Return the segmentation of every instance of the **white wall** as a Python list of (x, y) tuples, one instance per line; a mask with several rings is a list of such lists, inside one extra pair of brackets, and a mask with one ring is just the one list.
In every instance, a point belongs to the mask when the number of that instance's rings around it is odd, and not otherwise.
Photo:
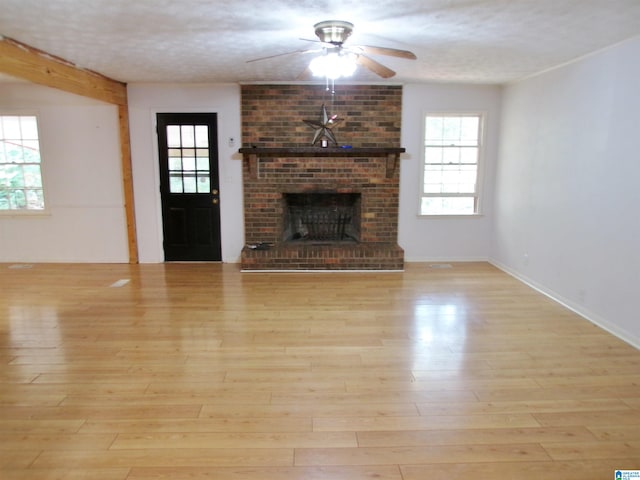
[(49, 88), (25, 83), (2, 83), (0, 87), (0, 114), (22, 113), (38, 115), (45, 200), (48, 209), (46, 214), (34, 216), (0, 215), (0, 262), (128, 262), (127, 236), (122, 183), (117, 107)]
[[(244, 225), (242, 204), (242, 168), (241, 157), (237, 152), (241, 145), (240, 90), (239, 85), (186, 85), (134, 84), (128, 86), (128, 90), (136, 220), (140, 263), (155, 263), (164, 261), (159, 173), (158, 164), (157, 138), (155, 130), (156, 113), (163, 112), (167, 113), (204, 112), (217, 113), (218, 126), (222, 257), (224, 262), (239, 262), (240, 253), (244, 243)], [(235, 138), (235, 146), (230, 146), (228, 142), (229, 138)]]
[[(442, 259), (452, 260), (487, 259), (490, 245), (493, 165), (495, 161), (499, 123), (500, 87), (427, 85), (407, 85), (403, 92), (402, 145), (408, 149), (401, 162), (401, 188), (399, 228), (399, 242), (404, 249), (407, 261)], [(163, 262), (162, 229), (156, 137), (155, 132), (155, 113), (168, 111), (179, 112), (205, 111), (218, 113), (219, 163), (221, 179), (221, 221), (223, 262), (237, 262), (244, 242), (244, 229), (242, 211), (242, 181), (241, 158), (237, 153), (241, 136), (240, 101), (240, 88), (236, 85), (159, 85), (141, 84), (128, 86), (137, 227), (140, 261), (144, 263)], [(435, 110), (442, 111), (462, 111), (475, 110), (487, 113), (486, 168), (482, 187), (487, 194), (482, 216), (475, 218), (426, 219), (417, 217), (422, 129), (422, 118), (425, 112)], [(227, 141), (230, 136), (236, 139), (236, 145), (230, 148)]]
[[(493, 181), (499, 132), (501, 88), (494, 86), (472, 86), (433, 84), (410, 84), (403, 88), (402, 129), (401, 144), (407, 150), (401, 162), (399, 231), (399, 244), (405, 251), (405, 261), (470, 260), (487, 260), (490, 249), (493, 205)], [(419, 217), (419, 203), (423, 141), (424, 115), (429, 112), (480, 112), (486, 114), (484, 162), (485, 166), (480, 185), (483, 196), (482, 215), (471, 217)]]
[(640, 347), (640, 319), (637, 306), (640, 293), (640, 160), (638, 142), (640, 131), (640, 38), (636, 38), (567, 66), (509, 86), (503, 97), (502, 128), (499, 165), (497, 170), (495, 228), (492, 258), (495, 263), (633, 344)]

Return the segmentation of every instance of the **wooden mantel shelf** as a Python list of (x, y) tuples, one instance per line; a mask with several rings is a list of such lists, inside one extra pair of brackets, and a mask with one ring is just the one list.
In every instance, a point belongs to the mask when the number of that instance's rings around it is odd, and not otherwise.
[(256, 164), (259, 157), (351, 157), (374, 156), (386, 156), (387, 160), (386, 173), (387, 179), (393, 176), (398, 164), (400, 154), (407, 150), (401, 147), (355, 147), (349, 148), (335, 147), (244, 147), (238, 150), (249, 164), (249, 171), (252, 176), (256, 175)]
[(324, 148), (320, 147), (244, 147), (239, 149), (239, 153), (244, 155), (253, 154), (267, 156), (329, 156), (333, 157), (338, 156), (359, 156), (366, 155), (375, 156), (396, 155), (405, 152), (405, 148), (369, 147), (354, 147), (350, 148), (336, 147), (328, 147)]

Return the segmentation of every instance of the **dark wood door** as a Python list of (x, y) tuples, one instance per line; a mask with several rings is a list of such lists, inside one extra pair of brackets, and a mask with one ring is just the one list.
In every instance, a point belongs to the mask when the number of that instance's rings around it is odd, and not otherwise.
[(221, 261), (219, 187), (217, 136), (217, 117), (215, 113), (158, 113), (157, 118), (158, 146), (159, 153), (164, 246), (165, 261)]

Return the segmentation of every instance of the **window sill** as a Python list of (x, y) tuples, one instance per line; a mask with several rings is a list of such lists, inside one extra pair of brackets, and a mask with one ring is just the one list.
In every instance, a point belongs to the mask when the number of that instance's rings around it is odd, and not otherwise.
[(484, 214), (480, 213), (473, 214), (443, 214), (439, 215), (435, 214), (430, 214), (426, 215), (420, 214), (417, 215), (418, 219), (456, 219), (477, 218), (484, 217)]
[(51, 215), (51, 210), (32, 211), (28, 211), (2, 210), (0, 213), (0, 219), (7, 218), (27, 218), (50, 217)]

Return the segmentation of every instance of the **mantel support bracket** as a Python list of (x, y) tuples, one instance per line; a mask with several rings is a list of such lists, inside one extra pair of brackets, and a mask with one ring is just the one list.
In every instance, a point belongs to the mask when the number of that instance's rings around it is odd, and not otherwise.
[(256, 154), (252, 153), (246, 153), (242, 155), (244, 160), (247, 164), (248, 177), (252, 179), (257, 179), (258, 162), (258, 158)]
[(387, 155), (386, 168), (386, 178), (392, 178), (394, 175), (398, 165), (400, 153), (390, 153)]

